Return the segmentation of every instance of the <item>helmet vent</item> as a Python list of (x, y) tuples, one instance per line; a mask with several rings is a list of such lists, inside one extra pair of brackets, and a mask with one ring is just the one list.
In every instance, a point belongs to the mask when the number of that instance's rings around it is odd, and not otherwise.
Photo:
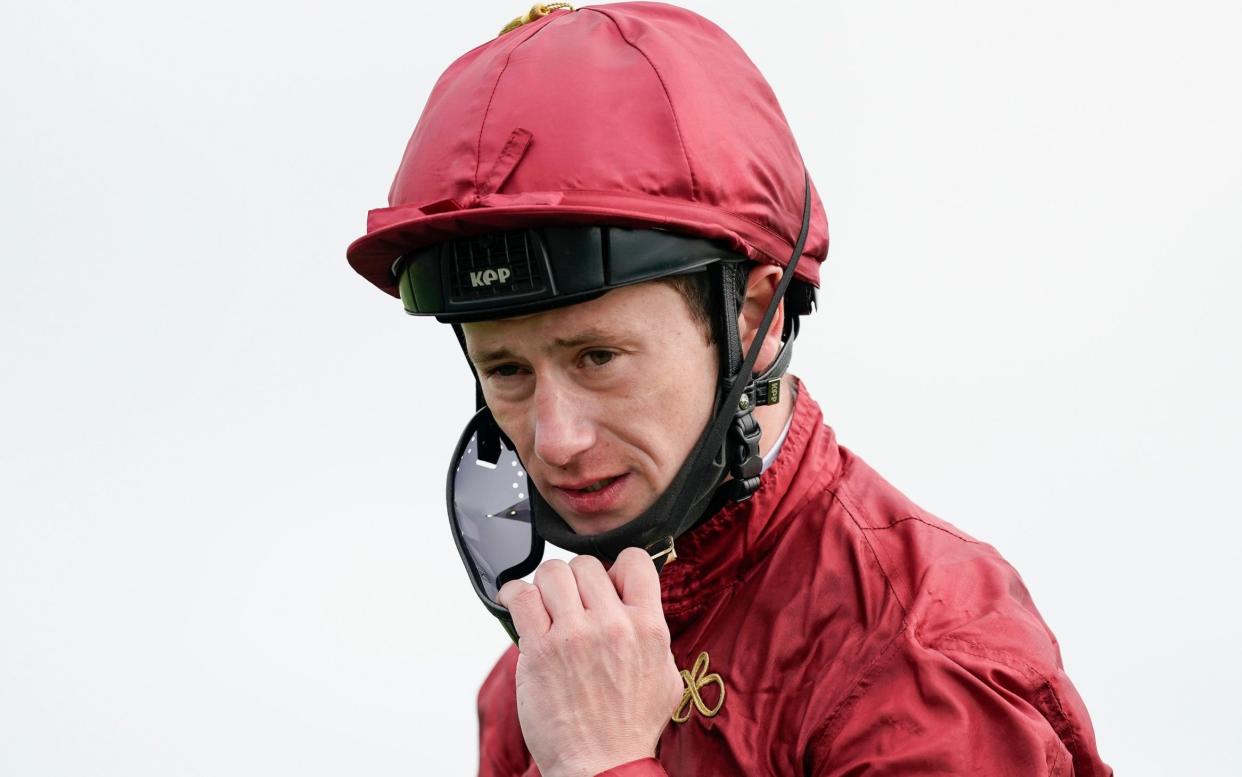
[(542, 253), (537, 236), (528, 229), (481, 235), (457, 240), (448, 244), (447, 261), (449, 265), (450, 299), (455, 302), (470, 302), (514, 296), (523, 296), (544, 291), (545, 286), (540, 267), (544, 262), (535, 252)]

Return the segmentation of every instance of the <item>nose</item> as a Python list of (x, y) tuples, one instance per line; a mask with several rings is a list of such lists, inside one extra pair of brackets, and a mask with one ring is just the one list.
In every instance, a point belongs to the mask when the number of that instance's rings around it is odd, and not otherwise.
[(536, 387), (534, 407), (534, 453), (545, 464), (561, 468), (568, 466), (574, 458), (594, 445), (595, 441), (594, 425), (585, 402), (566, 387), (545, 381)]

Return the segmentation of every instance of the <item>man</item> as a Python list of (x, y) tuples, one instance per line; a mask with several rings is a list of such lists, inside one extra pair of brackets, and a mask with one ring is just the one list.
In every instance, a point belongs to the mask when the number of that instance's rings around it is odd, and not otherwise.
[[(479, 410), (460, 443), (448, 488), (456, 542), (479, 598), (519, 642), (495, 667), (480, 693), (480, 775), (586, 776), (956, 774), (1105, 775), (1085, 708), (1061, 667), (1058, 648), (1017, 575), (993, 550), (917, 507), (834, 439), (808, 389), (786, 373), (799, 316), (810, 313), (827, 244), (826, 219), (774, 95), (732, 39), (700, 16), (660, 3), (622, 3), (581, 9), (539, 7), (454, 63), (434, 88), (392, 186), (389, 208), (371, 212), (367, 235), (349, 247), (350, 262), (367, 279), (402, 298), (408, 312), (452, 323), (477, 380)], [(539, 565), (544, 539), (581, 555)]]

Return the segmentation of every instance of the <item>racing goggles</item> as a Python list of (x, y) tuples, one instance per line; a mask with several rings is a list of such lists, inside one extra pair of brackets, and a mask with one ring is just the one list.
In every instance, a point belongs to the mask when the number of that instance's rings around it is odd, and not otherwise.
[(516, 644), (518, 636), (509, 611), (497, 602), (497, 594), (505, 583), (533, 572), (543, 557), (544, 541), (534, 530), (532, 511), (532, 485), (512, 443), (501, 431), (488, 408), (483, 407), (471, 418), (456, 447), (447, 480), (447, 504), (453, 538), (476, 594)]

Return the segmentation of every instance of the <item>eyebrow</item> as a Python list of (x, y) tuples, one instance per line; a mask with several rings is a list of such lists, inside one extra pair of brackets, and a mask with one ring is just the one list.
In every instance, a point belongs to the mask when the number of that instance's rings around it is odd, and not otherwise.
[(571, 338), (555, 338), (553, 342), (554, 347), (565, 349), (579, 347), (595, 342), (620, 340), (622, 338), (616, 334), (600, 329), (590, 328)]
[[(548, 350), (563, 350), (576, 348), (593, 343), (622, 340), (620, 336), (598, 328), (588, 328), (571, 337), (565, 338), (558, 337), (553, 340), (552, 345)], [(486, 350), (476, 354), (467, 352), (471, 362), (477, 365), (491, 362), (518, 358), (516, 353), (507, 347), (503, 346), (495, 349)]]
[(467, 351), (467, 355), (472, 364), (476, 365), (515, 358), (516, 356), (512, 351), (505, 347), (481, 352), (477, 354)]

